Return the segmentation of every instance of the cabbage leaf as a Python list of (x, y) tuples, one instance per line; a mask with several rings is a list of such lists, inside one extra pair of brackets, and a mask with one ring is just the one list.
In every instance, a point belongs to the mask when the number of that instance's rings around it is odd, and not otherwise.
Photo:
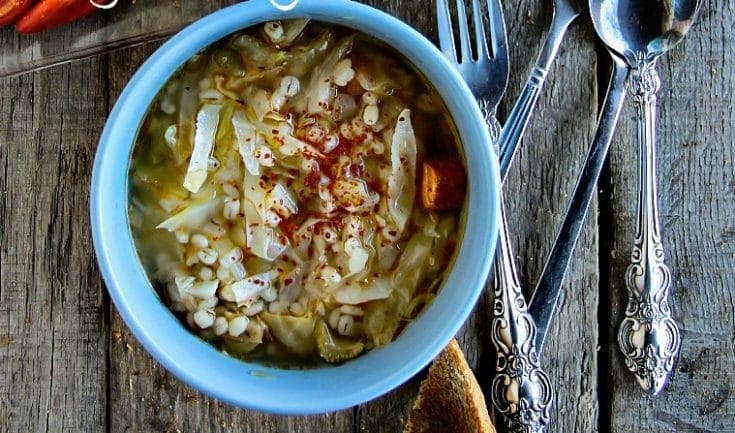
[(336, 301), (342, 304), (354, 305), (376, 300), (388, 298), (393, 290), (389, 281), (382, 278), (377, 278), (368, 283), (364, 282), (351, 282), (341, 286), (334, 291), (333, 295)]
[(225, 202), (221, 197), (208, 200), (192, 204), (161, 223), (155, 228), (160, 229), (165, 229), (172, 232), (178, 229), (187, 229), (192, 230), (200, 228), (203, 225), (214, 215), (220, 212)]
[(315, 343), (314, 337), (314, 333), (316, 321), (315, 317), (309, 315), (301, 317), (273, 314), (267, 312), (263, 312), (259, 315), (268, 326), (270, 331), (274, 338), (295, 354), (302, 357), (308, 356), (313, 352)]
[(209, 161), (210, 156), (214, 147), (216, 131), (219, 120), (219, 114), (222, 106), (218, 104), (207, 104), (202, 107), (197, 115), (195, 136), (194, 141), (194, 147), (186, 174), (184, 180), (183, 186), (192, 193), (197, 193), (206, 180)]
[(260, 173), (259, 165), (254, 155), (255, 146), (258, 135), (255, 126), (249, 122), (242, 111), (236, 111), (232, 118), (232, 122), (238, 145), (238, 149), (247, 170), (251, 175), (258, 176)]
[(415, 135), (411, 123), (409, 109), (405, 109), (399, 114), (391, 142), (391, 173), (388, 186), (388, 210), (399, 231), (403, 232), (413, 209), (416, 192), (416, 169), (417, 147)]

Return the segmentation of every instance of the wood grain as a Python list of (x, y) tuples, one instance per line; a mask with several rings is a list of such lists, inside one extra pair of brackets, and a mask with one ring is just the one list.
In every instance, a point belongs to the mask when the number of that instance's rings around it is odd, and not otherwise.
[(88, 186), (96, 139), (106, 116), (105, 59), (95, 59), (0, 82), (0, 160), (2, 200), (0, 206), (0, 405), (0, 431), (35, 432), (75, 432), (104, 430), (106, 421), (107, 380), (105, 304), (88, 231)]
[[(0, 81), (0, 432), (264, 432), (400, 432), (417, 392), (420, 375), (395, 391), (365, 405), (335, 413), (306, 417), (280, 417), (233, 408), (199, 393), (171, 376), (140, 347), (106, 298), (94, 260), (88, 228), (88, 187), (93, 155), (105, 117), (128, 79), (159, 43), (153, 43)], [(682, 354), (671, 387), (662, 398), (647, 399), (624, 368), (614, 341), (626, 297), (623, 279), (633, 237), (635, 209), (635, 128), (630, 107), (624, 113), (598, 203), (594, 203), (565, 284), (559, 315), (555, 318), (542, 361), (558, 391), (554, 432), (735, 432), (735, 292), (731, 282), (735, 280), (735, 153), (732, 148), (734, 54), (732, 27), (735, 5), (705, 0), (700, 18), (685, 42), (661, 62), (660, 70), (665, 87), (660, 96), (659, 189), (664, 242), (675, 277), (674, 311), (683, 328)], [(604, 54), (598, 54), (587, 16), (572, 28), (549, 80), (522, 150), (506, 186), (514, 241), (525, 287), (532, 287), (542, 268), (592, 133), (601, 91), (597, 76), (605, 76)], [(0, 64), (12, 61), (6, 54), (22, 51), (40, 64), (57, 53), (69, 52), (87, 37), (114, 41), (123, 29), (134, 36), (188, 20), (234, 1), (149, 2), (122, 3), (115, 23), (103, 14), (47, 34), (23, 39), (8, 29), (0, 29)], [(504, 4), (512, 57), (511, 81), (500, 113), (507, 113), (526, 79), (548, 25), (552, 5), (546, 0), (507, 0)], [(494, 368), (493, 350), (485, 332), (491, 299), (486, 295), (458, 337), (486, 393)], [(408, 22), (431, 39), (437, 40), (433, 0), (364, 0)]]
[(19, 73), (87, 57), (113, 49), (135, 45), (167, 37), (189, 23), (223, 7), (235, 3), (235, 0), (179, 1), (162, 1), (141, 0), (137, 1), (120, 1), (114, 9), (109, 11), (99, 11), (87, 18), (68, 26), (30, 35), (17, 34), (11, 26), (0, 28), (0, 77), (8, 76)]
[[(733, 102), (735, 39), (732, 29), (735, 12), (733, 4), (703, 0), (699, 17), (687, 38), (661, 61), (658, 69), (664, 86), (659, 93), (658, 186), (662, 235), (668, 263), (673, 272), (673, 310), (682, 330), (681, 356), (669, 389), (662, 397), (650, 398), (642, 393), (631, 374), (626, 371), (613, 337), (609, 343), (611, 358), (608, 368), (612, 375), (612, 432), (735, 432), (735, 320), (735, 306), (733, 284), (735, 277), (735, 213), (732, 208), (735, 201), (735, 153), (732, 146)], [(634, 113), (630, 100), (621, 121), (611, 161), (611, 211), (615, 216), (611, 242), (609, 283), (613, 314), (610, 335), (615, 338), (627, 299), (624, 277), (634, 237), (637, 142)]]

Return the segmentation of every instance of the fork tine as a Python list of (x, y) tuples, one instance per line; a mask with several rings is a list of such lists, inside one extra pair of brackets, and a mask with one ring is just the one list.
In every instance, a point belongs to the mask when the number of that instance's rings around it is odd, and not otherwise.
[(475, 40), (477, 52), (477, 58), (482, 59), (488, 57), (488, 50), (485, 30), (479, 0), (473, 0), (473, 16), (475, 36)]
[(464, 0), (456, 0), (457, 8), (457, 13), (459, 26), (460, 38), (461, 63), (469, 62), (472, 61), (472, 55), (470, 41), (469, 31), (466, 12), (464, 4)]
[(440, 47), (441, 50), (448, 59), (457, 63), (457, 59), (455, 47), (453, 39), (453, 30), (449, 8), (446, 0), (436, 0), (437, 10), (438, 28)]
[(507, 56), (507, 47), (506, 32), (501, 1), (499, 0), (487, 0), (489, 16), (489, 23), (491, 38), (491, 46), (493, 59), (499, 56)]

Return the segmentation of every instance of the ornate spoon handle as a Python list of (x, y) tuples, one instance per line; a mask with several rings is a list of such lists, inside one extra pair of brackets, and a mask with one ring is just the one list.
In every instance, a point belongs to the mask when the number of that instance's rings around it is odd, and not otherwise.
[(536, 325), (527, 311), (527, 305), (519, 284), (513, 256), (509, 241), (503, 201), (501, 199), (501, 224), (498, 250), (495, 260), (495, 270), (493, 279), (494, 305), (491, 326), (491, 338), (497, 354), (496, 374), (492, 383), (491, 398), (496, 408), (505, 419), (509, 433), (541, 433), (547, 431), (550, 420), (554, 396), (549, 377), (540, 367), (539, 358), (536, 349)]
[(664, 262), (664, 251), (659, 228), (656, 183), (655, 156), (656, 128), (656, 93), (661, 85), (654, 60), (646, 63), (640, 62), (639, 67), (632, 70), (629, 90), (634, 99), (638, 123), (639, 159), (640, 163), (639, 172), (637, 222), (635, 241), (625, 279), (629, 300), (618, 334), (618, 344), (624, 356), (627, 368), (634, 373), (640, 385), (652, 396), (662, 392), (668, 383), (681, 343), (680, 332), (672, 316), (668, 300), (671, 288), (671, 272)]

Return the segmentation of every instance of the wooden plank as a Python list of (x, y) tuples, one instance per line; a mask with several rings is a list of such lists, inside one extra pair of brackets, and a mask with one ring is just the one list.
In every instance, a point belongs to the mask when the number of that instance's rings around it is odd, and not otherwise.
[(670, 386), (663, 396), (655, 398), (645, 396), (623, 365), (615, 340), (627, 299), (624, 275), (630, 256), (635, 227), (635, 203), (637, 144), (634, 114), (630, 101), (622, 119), (611, 161), (612, 185), (610, 210), (615, 216), (611, 249), (608, 253), (611, 269), (608, 283), (611, 291), (612, 316), (609, 343), (611, 362), (608, 368), (612, 375), (611, 430), (615, 432), (735, 432), (735, 349), (734, 342), (735, 292), (733, 288), (735, 248), (733, 204), (735, 200), (735, 153), (732, 147), (733, 104), (732, 89), (735, 84), (735, 38), (731, 25), (735, 17), (735, 5), (703, 0), (699, 17), (686, 40), (661, 61), (658, 69), (664, 86), (659, 93), (658, 164), (661, 230), (668, 263), (673, 271), (673, 310), (682, 330), (681, 356)]
[(13, 27), (0, 28), (0, 77), (31, 70), (85, 57), (118, 48), (130, 46), (166, 37), (194, 20), (235, 2), (237, 0), (199, 0), (197, 1), (167, 1), (163, 2), (147, 1), (121, 1), (113, 10), (97, 12), (91, 16), (73, 24), (32, 35), (21, 35), (15, 32)]
[(99, 431), (105, 428), (107, 387), (105, 303), (88, 233), (88, 188), (95, 141), (106, 116), (104, 63), (97, 59), (0, 82), (0, 194), (0, 385), (0, 430), (10, 432), (66, 432)]
[[(519, 271), (525, 287), (532, 288), (541, 271), (559, 225), (594, 131), (598, 100), (597, 89), (597, 67), (593, 31), (588, 20), (578, 19), (567, 34), (554, 68), (550, 72), (533, 121), (525, 135), (524, 146), (515, 163), (505, 187), (511, 224), (512, 237), (519, 261)], [(597, 320), (599, 270), (597, 253), (598, 241), (596, 221), (597, 204), (593, 202), (587, 221), (565, 280), (559, 306), (550, 330), (541, 360), (556, 390), (556, 406), (552, 430), (559, 432), (596, 431), (599, 408), (597, 392), (598, 325)], [(503, 105), (505, 112), (509, 111), (528, 75), (547, 31), (552, 13), (552, 2), (537, 0), (504, 2), (511, 56), (511, 79)], [(490, 377), (491, 369), (482, 376)]]
[[(88, 234), (87, 191), (93, 151), (107, 108), (134, 70), (156, 46), (115, 53), (110, 60), (111, 91), (105, 95), (106, 57), (0, 81), (0, 363), (0, 415), (2, 431), (203, 431), (239, 430), (256, 432), (363, 431), (399, 431), (415, 395), (418, 379), (380, 399), (351, 411), (312, 417), (276, 417), (238, 410), (209, 399), (172, 378), (140, 348), (111, 307), (111, 330), (106, 323), (104, 301)], [(620, 432), (735, 431), (733, 319), (735, 311), (732, 289), (735, 221), (732, 208), (735, 193), (733, 152), (729, 144), (733, 119), (730, 91), (733, 86), (733, 6), (707, 1), (696, 27), (685, 43), (663, 61), (660, 70), (666, 87), (662, 92), (659, 151), (662, 228), (676, 283), (674, 309), (683, 326), (682, 356), (669, 391), (660, 399), (645, 398), (623, 366), (613, 339), (627, 298), (622, 281), (633, 237), (636, 142), (631, 108), (624, 113), (599, 220), (614, 226), (600, 228), (600, 242), (606, 246), (599, 264), (594, 220), (589, 220), (568, 281), (561, 314), (556, 320), (543, 360), (558, 391), (556, 431), (595, 431), (598, 410), (605, 412), (598, 430)], [(594, 56), (589, 25), (574, 29), (551, 77), (517, 165), (508, 183), (513, 230), (524, 279), (529, 287), (539, 273), (590, 136), (597, 102)], [(513, 56), (513, 75), (506, 100), (514, 100), (537, 51), (551, 11), (547, 1), (516, 0), (505, 5)], [(486, 296), (462, 337), (463, 346), (484, 385), (493, 374), (492, 349), (482, 331), (488, 315)], [(372, 0), (371, 4), (382, 7), (435, 38), (433, 10), (427, 3)], [(94, 19), (43, 36), (64, 45), (102, 28)], [(22, 41), (7, 28), (0, 33), (1, 48), (37, 47), (39, 58), (53, 53), (35, 37)], [(605, 360), (598, 373), (595, 346), (602, 337)], [(602, 321), (612, 312), (599, 338), (596, 316), (599, 301)], [(606, 268), (604, 281), (598, 281), (597, 268)], [(598, 286), (611, 291), (598, 300)], [(106, 346), (110, 345), (109, 390)], [(597, 384), (604, 390), (597, 404)], [(110, 425), (106, 424), (108, 391)], [(155, 23), (139, 23), (146, 30)], [(694, 106), (700, 115), (688, 115)]]

